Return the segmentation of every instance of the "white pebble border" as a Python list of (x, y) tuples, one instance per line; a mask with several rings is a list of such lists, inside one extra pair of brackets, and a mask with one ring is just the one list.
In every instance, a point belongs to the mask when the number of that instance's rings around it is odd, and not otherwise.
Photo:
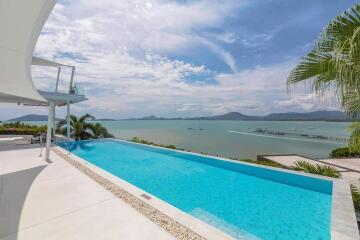
[(168, 232), (172, 235), (177, 239), (184, 240), (204, 240), (205, 238), (196, 233), (153, 207), (131, 194), (112, 182), (90, 169), (86, 166), (74, 160), (70, 157), (62, 152), (54, 148), (51, 150), (61, 157), (66, 161), (75, 167), (102, 186), (115, 195), (115, 196), (124, 201), (136, 210), (141, 213), (150, 220)]

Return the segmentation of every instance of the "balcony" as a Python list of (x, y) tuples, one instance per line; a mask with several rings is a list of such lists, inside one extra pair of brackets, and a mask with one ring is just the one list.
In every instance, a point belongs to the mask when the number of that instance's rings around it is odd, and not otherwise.
[[(81, 102), (86, 100), (83, 87), (80, 83), (75, 83), (75, 66), (66, 65), (46, 60), (39, 58), (33, 57), (32, 62), (32, 71), (33, 81), (40, 95), (50, 102), (54, 102), (58, 106), (62, 106), (68, 103), (76, 103)], [(45, 102), (44, 105), (48, 105)]]

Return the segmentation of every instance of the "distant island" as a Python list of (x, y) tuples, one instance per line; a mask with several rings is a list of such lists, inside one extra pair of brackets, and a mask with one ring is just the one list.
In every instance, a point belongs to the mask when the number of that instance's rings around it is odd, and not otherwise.
[[(232, 112), (225, 114), (221, 115), (209, 116), (198, 117), (184, 118), (179, 117), (177, 118), (171, 118), (159, 117), (152, 115), (139, 118), (120, 119), (100, 118), (95, 121), (106, 121), (129, 120), (225, 120), (248, 121), (326, 121), (343, 122), (348, 121), (345, 112), (335, 111), (313, 111), (315, 112), (301, 113), (294, 112), (282, 113), (273, 113), (263, 116), (253, 116), (247, 115), (237, 112)], [(8, 121), (47, 121), (47, 115), (39, 115), (31, 114), (7, 120)]]
[(251, 121), (336, 121), (343, 122), (348, 120), (344, 112), (336, 111), (313, 111), (315, 112), (301, 113), (292, 112), (284, 113), (273, 113), (263, 116), (253, 116), (247, 115), (237, 112), (231, 112), (226, 114), (220, 115), (199, 117), (185, 118), (171, 118), (157, 117), (153, 115), (148, 116), (140, 118), (131, 118), (125, 120), (228, 120)]
[[(29, 114), (30, 115), (26, 115), (11, 119), (5, 121), (13, 122), (20, 121), (18, 122), (35, 121), (46, 121), (48, 120), (48, 116), (47, 115), (43, 115)], [(62, 120), (58, 118), (57, 118), (57, 120)]]

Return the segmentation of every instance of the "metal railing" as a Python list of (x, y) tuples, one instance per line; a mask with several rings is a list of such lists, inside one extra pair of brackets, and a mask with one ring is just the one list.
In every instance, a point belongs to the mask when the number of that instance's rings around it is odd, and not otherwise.
[[(72, 68), (71, 72), (71, 76), (70, 80), (68, 93), (71, 94), (80, 95), (84, 95), (84, 91), (83, 87), (80, 84), (76, 83), (75, 85), (74, 80), (75, 70), (75, 66), (68, 66)], [(57, 76), (55, 90), (56, 94), (59, 90), (59, 83), (61, 72), (62, 67), (58, 67), (58, 71)], [(68, 67), (67, 65), (66, 67)]]
[[(67, 65), (54, 62), (39, 58), (33, 56), (32, 66), (40, 66), (42, 70), (33, 72), (31, 73), (39, 74), (36, 81), (34, 81), (38, 83), (37, 89), (41, 91), (46, 92), (52, 92), (64, 94), (80, 95), (84, 95), (83, 87), (79, 84), (75, 84), (75, 78), (74, 80), (75, 72), (75, 66)], [(44, 71), (42, 67), (49, 67), (52, 69), (47, 69)], [(49, 79), (53, 80), (49, 86)]]
[[(75, 66), (68, 66), (72, 68), (71, 77), (69, 87), (69, 94), (72, 94), (73, 87), (73, 83), (75, 70)], [(56, 81), (55, 90), (56, 94), (59, 90), (59, 83), (62, 67), (60, 66), (58, 67), (56, 68), (58, 68)]]

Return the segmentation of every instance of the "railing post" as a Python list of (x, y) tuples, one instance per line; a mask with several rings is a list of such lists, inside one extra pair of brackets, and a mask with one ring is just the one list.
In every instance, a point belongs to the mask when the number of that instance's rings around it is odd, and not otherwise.
[(71, 124), (70, 119), (70, 102), (68, 99), (67, 104), (67, 113), (66, 117), (67, 125), (67, 140), (70, 141), (71, 132), (70, 131)]
[(73, 88), (73, 82), (75, 70), (75, 66), (72, 66), (71, 81), (70, 82), (69, 91), (70, 95)]
[(56, 143), (56, 104), (54, 104), (53, 113), (52, 121), (53, 119), (52, 126), (52, 134), (54, 138), (54, 143)]
[(58, 90), (59, 76), (60, 78), (61, 67), (58, 67), (58, 70), (56, 83), (55, 92), (59, 91)]

